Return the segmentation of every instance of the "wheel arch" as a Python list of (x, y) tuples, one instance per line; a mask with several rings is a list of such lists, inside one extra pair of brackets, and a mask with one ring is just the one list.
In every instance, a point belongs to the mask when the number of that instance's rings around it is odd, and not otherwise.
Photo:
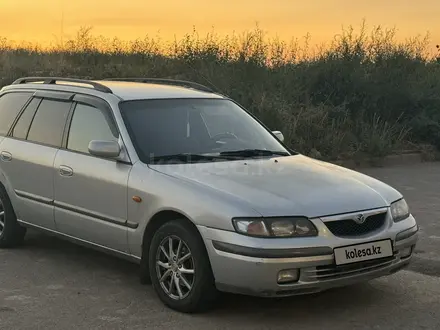
[[(193, 227), (193, 229), (197, 232), (201, 239), (206, 253), (207, 253), (206, 245), (200, 232), (194, 222), (190, 220), (187, 216), (182, 213), (175, 210), (161, 210), (152, 216), (148, 222), (145, 228), (142, 239), (142, 245), (141, 252), (142, 250), (141, 263), (141, 281), (144, 283), (150, 283), (149, 272), (148, 258), (150, 249), (150, 243), (156, 231), (164, 224), (174, 220), (180, 220)], [(208, 257), (208, 261), (210, 264), (209, 255)]]
[(8, 196), (11, 203), (15, 212), (17, 212), (16, 197), (15, 192), (12, 187), (7, 177), (0, 167), (0, 189), (4, 190)]

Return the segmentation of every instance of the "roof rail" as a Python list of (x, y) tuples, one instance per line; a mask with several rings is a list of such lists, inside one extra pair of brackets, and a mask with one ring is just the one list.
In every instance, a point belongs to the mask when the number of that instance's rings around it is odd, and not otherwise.
[(98, 91), (108, 93), (112, 93), (111, 89), (104, 85), (96, 82), (84, 79), (67, 78), (57, 77), (25, 77), (15, 80), (11, 85), (41, 82), (45, 84), (56, 84), (57, 81), (64, 82), (70, 82), (90, 85), (91, 86)]
[(108, 78), (102, 80), (107, 81), (117, 81), (138, 82), (143, 83), (162, 84), (179, 86), (192, 88), (195, 89), (207, 92), (215, 93), (215, 91), (208, 87), (201, 84), (189, 81), (181, 80), (170, 79), (160, 78)]

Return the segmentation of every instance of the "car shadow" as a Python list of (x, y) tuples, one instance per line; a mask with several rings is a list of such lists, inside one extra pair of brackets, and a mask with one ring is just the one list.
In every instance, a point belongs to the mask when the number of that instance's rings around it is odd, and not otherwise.
[(93, 249), (79, 245), (63, 239), (37, 231), (32, 230), (28, 230), (24, 244), (20, 247), (20, 251), (30, 255), (31, 259), (40, 259), (49, 260), (56, 262), (73, 264), (81, 268), (86, 267), (92, 271), (106, 272), (123, 277), (137, 278), (139, 266), (133, 263)]
[(345, 287), (332, 289), (327, 291), (318, 293), (279, 298), (265, 298), (228, 294), (222, 294), (216, 313), (226, 313), (229, 315), (236, 313), (243, 315), (243, 313), (254, 314), (256, 309), (264, 312), (267, 316), (276, 318), (292, 316), (295, 311), (300, 312), (306, 311), (311, 314), (319, 313), (320, 315), (327, 314), (332, 315), (337, 311), (345, 309), (365, 309), (365, 305), (374, 304), (379, 299), (382, 294), (368, 283), (363, 283)]

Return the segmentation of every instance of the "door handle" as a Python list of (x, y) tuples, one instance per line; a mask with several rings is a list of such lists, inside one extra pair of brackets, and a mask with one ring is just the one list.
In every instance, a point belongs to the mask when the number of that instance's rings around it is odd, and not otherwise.
[(72, 176), (73, 174), (73, 169), (67, 166), (61, 165), (59, 168), (60, 175), (65, 176)]
[(0, 156), (1, 160), (6, 162), (7, 161), (11, 161), (12, 159), (12, 154), (8, 152), (4, 151), (3, 150), (0, 154)]

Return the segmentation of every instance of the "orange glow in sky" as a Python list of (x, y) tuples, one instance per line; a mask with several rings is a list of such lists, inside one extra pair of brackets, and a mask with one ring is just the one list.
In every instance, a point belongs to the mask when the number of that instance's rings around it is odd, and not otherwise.
[(440, 43), (440, 0), (301, 0), (224, 0), (220, 1), (206, 0), (128, 0), (124, 1), (116, 0), (0, 0), (0, 36), (17, 41), (23, 40), (44, 43), (59, 41), (63, 30), (63, 39), (73, 38), (81, 26), (93, 26), (93, 34), (124, 39), (142, 38), (146, 35), (155, 36), (159, 34), (162, 39), (174, 39), (192, 31), (193, 27), (202, 35), (213, 30), (220, 35), (238, 33), (255, 28), (256, 23), (270, 35), (289, 40), (293, 37), (301, 38), (309, 32), (312, 37), (312, 43), (321, 43), (329, 40), (344, 27), (352, 25), (357, 29), (364, 18), (369, 29), (376, 25), (390, 28), (397, 27), (399, 39), (430, 33), (432, 44)]

